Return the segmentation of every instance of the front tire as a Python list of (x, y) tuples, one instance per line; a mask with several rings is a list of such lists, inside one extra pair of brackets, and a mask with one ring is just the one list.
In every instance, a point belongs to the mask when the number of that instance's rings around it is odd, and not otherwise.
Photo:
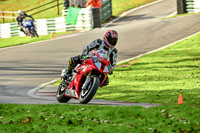
[(39, 36), (36, 30), (34, 29), (33, 28), (33, 32), (35, 36), (35, 37), (39, 37)]
[(61, 103), (65, 103), (69, 101), (71, 98), (69, 97), (67, 97), (64, 95), (66, 91), (65, 86), (63, 83), (63, 81), (62, 81), (59, 86), (57, 91), (56, 96), (57, 101)]
[(81, 104), (86, 104), (92, 99), (96, 92), (100, 84), (100, 79), (97, 77), (92, 77), (92, 78), (87, 90), (86, 91), (82, 90), (81, 89), (79, 101)]
[(39, 37), (35, 29), (34, 28), (30, 30), (31, 33), (33, 37)]

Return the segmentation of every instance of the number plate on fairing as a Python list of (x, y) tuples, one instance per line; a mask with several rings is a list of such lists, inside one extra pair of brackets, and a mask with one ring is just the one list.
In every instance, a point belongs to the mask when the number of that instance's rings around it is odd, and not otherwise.
[(78, 96), (75, 90), (67, 89), (66, 90), (65, 95), (78, 98)]

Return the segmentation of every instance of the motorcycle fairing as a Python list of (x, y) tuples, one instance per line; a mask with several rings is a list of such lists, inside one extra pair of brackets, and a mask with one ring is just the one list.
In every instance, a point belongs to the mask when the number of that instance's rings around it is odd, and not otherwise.
[[(65, 94), (66, 96), (70, 96), (73, 97), (79, 100), (80, 94), (81, 89), (79, 88), (84, 84), (80, 82), (82, 81), (83, 76), (87, 76), (88, 73), (94, 70), (98, 70), (98, 71), (103, 74), (99, 77), (101, 77), (101, 81), (100, 86), (104, 83), (105, 80), (107, 75), (106, 73), (109, 73), (111, 71), (110, 66), (110, 61), (107, 60), (102, 57), (101, 57), (97, 55), (90, 58), (88, 60), (84, 60), (84, 62), (79, 66), (75, 69), (76, 73), (74, 75), (75, 78), (71, 81), (70, 85), (65, 89), (68, 90)], [(75, 85), (75, 91), (73, 87), (73, 86)]]

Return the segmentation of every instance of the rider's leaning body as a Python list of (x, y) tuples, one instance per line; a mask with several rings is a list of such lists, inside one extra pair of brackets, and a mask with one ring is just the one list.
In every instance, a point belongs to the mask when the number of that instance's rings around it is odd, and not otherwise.
[(33, 20), (34, 20), (32, 16), (30, 15), (28, 15), (24, 12), (20, 10), (18, 11), (18, 15), (16, 19), (18, 26), (20, 27), (20, 31), (24, 32), (25, 35), (27, 33), (24, 31), (22, 23), (25, 18), (28, 17), (32, 19)]
[[(104, 50), (107, 54), (109, 57), (110, 63), (112, 67), (112, 71), (113, 70), (116, 64), (117, 53), (117, 49), (115, 47), (117, 43), (118, 39), (118, 33), (114, 30), (108, 30), (104, 35), (103, 41), (102, 39), (97, 39), (95, 40), (91, 43), (85, 47), (84, 48), (82, 54), (83, 55), (80, 55), (73, 57), (70, 58), (67, 73), (61, 76), (65, 79), (72, 75), (72, 71), (76, 66), (78, 64), (80, 64), (84, 61), (81, 59), (85, 59), (89, 52), (95, 49), (98, 50)], [(108, 85), (109, 81), (108, 77), (107, 77), (104, 83), (104, 85)]]

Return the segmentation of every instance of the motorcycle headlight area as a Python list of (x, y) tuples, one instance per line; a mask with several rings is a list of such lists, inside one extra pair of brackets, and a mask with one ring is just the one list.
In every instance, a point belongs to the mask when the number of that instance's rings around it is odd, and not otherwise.
[[(95, 57), (92, 57), (92, 59), (97, 68), (100, 70), (102, 65), (99, 58), (97, 56), (93, 56)], [(109, 63), (109, 65), (105, 67), (103, 72), (110, 72), (112, 69), (112, 67)]]
[(96, 63), (100, 63), (100, 59), (96, 56), (95, 56), (93, 57), (92, 58), (93, 62)]
[(92, 57), (92, 59), (94, 63), (99, 70), (101, 69), (101, 65), (100, 60), (97, 56), (93, 56), (95, 57)]
[(107, 72), (107, 73), (111, 71), (112, 71), (112, 66), (109, 64), (110, 65), (106, 66), (103, 72)]

